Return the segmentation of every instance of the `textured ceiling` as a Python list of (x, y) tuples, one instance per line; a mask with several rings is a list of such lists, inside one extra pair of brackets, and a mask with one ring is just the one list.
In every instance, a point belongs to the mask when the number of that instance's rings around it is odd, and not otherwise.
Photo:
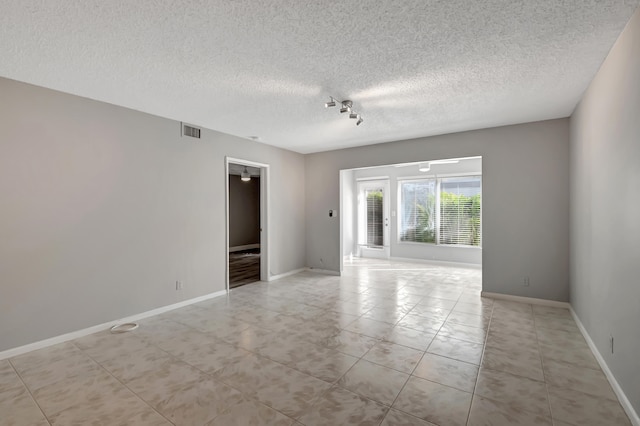
[[(211, 1), (125, 0), (0, 0), (0, 76), (116, 104), (244, 137), (259, 136), (261, 142), (304, 153), (423, 136), (569, 116), (640, 0), (488, 0), (484, 1), (454, 0), (275, 1), (257, 0)], [(353, 99), (355, 109), (365, 118), (362, 126), (324, 105), (329, 96)]]

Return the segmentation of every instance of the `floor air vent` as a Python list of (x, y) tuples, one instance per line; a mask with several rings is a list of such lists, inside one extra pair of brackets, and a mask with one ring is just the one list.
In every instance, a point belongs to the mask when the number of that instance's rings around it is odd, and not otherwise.
[(200, 139), (201, 135), (201, 130), (202, 129), (191, 126), (184, 124), (183, 125), (183, 135), (186, 136)]

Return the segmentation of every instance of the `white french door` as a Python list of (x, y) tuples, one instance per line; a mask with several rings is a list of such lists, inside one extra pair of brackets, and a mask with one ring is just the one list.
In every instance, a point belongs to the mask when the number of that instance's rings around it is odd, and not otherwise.
[(389, 179), (381, 180), (358, 181), (358, 252), (361, 257), (384, 258), (390, 258), (389, 232), (390, 228), (389, 218), (390, 214), (389, 189)]

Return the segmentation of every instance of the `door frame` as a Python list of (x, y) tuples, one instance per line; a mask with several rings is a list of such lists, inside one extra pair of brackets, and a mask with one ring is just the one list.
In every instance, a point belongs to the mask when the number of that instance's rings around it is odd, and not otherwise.
[(248, 160), (225, 156), (225, 262), (225, 287), (227, 292), (230, 292), (229, 283), (229, 180), (229, 163), (260, 168), (260, 224), (261, 228), (260, 237), (260, 281), (268, 281), (271, 275), (269, 258), (270, 246), (269, 230), (270, 226), (269, 215), (269, 205), (270, 181), (269, 164), (261, 163)]
[[(356, 187), (358, 202), (357, 213), (357, 245), (358, 247), (357, 254), (361, 257), (390, 259), (391, 230), (390, 215), (390, 198), (391, 194), (390, 187), (390, 179), (387, 177), (378, 177), (374, 178), (357, 179), (356, 183)], [(362, 199), (364, 191), (371, 188), (378, 188), (382, 186), (383, 194), (383, 219), (384, 223), (383, 232), (383, 243), (382, 247), (371, 248), (362, 243), (366, 240), (366, 207), (365, 205), (366, 201)]]

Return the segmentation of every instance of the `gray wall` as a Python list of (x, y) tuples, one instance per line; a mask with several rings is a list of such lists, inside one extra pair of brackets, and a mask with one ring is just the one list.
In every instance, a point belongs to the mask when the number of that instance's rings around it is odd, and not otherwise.
[[(568, 301), (569, 293), (569, 169), (569, 127), (568, 118), (424, 138), (311, 154), (305, 157), (306, 166), (307, 266), (338, 271), (340, 254), (339, 222), (331, 219), (325, 212), (339, 204), (339, 170), (346, 169), (445, 158), (482, 156), (483, 179), (483, 286), (485, 291), (563, 301)], [(525, 288), (522, 284), (524, 276), (529, 276), (531, 285)]]
[[(269, 164), (271, 185), (271, 273), (278, 274), (304, 267), (305, 260), (304, 165), (302, 155), (204, 129), (202, 139), (181, 138), (179, 122), (0, 78), (0, 306), (0, 351), (224, 289), (225, 269), (225, 155)], [(181, 293), (175, 290), (175, 280), (183, 280), (185, 287)]]
[[(640, 263), (640, 8), (635, 14), (608, 56), (571, 118), (571, 303), (578, 316), (637, 412), (640, 411)], [(608, 341), (614, 335), (615, 351), (611, 354)]]
[(240, 176), (234, 175), (229, 175), (229, 246), (231, 247), (255, 244), (260, 244), (260, 177), (253, 177), (248, 181), (242, 181)]

